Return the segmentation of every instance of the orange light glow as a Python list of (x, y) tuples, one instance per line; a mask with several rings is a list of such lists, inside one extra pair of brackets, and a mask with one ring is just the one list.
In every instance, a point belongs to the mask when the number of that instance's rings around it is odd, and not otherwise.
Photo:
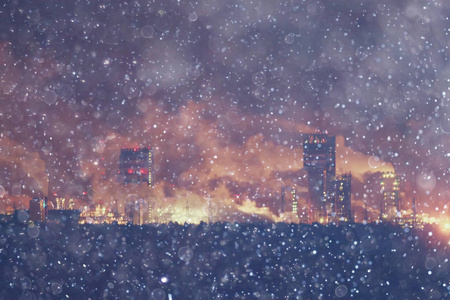
[(447, 234), (450, 234), (450, 222), (442, 222), (440, 223), (439, 224), (439, 225), (442, 231)]

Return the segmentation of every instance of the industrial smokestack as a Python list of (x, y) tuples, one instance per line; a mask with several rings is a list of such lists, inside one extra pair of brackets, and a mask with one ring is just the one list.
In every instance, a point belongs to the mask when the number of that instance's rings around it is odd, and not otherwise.
[(368, 210), (366, 205), (364, 201), (364, 220), (367, 222), (369, 222)]

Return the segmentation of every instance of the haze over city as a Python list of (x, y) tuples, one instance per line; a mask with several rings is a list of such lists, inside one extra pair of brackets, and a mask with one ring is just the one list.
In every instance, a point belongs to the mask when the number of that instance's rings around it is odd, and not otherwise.
[(416, 198), (418, 212), (440, 219), (448, 218), (450, 134), (448, 44), (449, 6), (441, 2), (391, 1), (372, 2), (286, 1), (275, 3), (240, 1), (214, 1), (201, 4), (166, 2), (151, 3), (129, 2), (104, 4), (97, 2), (60, 4), (55, 2), (7, 3), (1, 8), (1, 27), (9, 29), (0, 32), (0, 95), (2, 124), (0, 151), (2, 212), (14, 204), (25, 206), (33, 196), (72, 197), (78, 207), (100, 204), (109, 207), (123, 206), (128, 195), (144, 196), (140, 186), (124, 188), (116, 180), (120, 149), (151, 146), (154, 150), (155, 182), (150, 195), (151, 201), (171, 208), (181, 222), (186, 221), (186, 201), (189, 206), (189, 218), (196, 223), (207, 218), (205, 207), (211, 202), (217, 206), (217, 220), (252, 220), (252, 213), (270, 221), (291, 220), (289, 216), (280, 217), (278, 203), (267, 199), (283, 186), (297, 188), (300, 205), (306, 206), (307, 182), (303, 168), (302, 134), (325, 132), (336, 137), (336, 173), (352, 173), (352, 205), (361, 220), (365, 201), (375, 219), (380, 195), (380, 172), (394, 172), (401, 177), (401, 210), (411, 213), (412, 199)]
[(450, 298), (450, 99), (450, 2), (442, 0), (203, 0), (39, 1), (9, 0), (0, 3), (0, 299), (114, 299), (191, 300), (355, 299), (398, 300)]

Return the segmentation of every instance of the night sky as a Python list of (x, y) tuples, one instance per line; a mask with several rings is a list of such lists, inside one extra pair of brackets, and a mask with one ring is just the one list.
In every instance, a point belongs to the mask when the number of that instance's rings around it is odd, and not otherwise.
[[(394, 171), (401, 176), (401, 209), (410, 213), (413, 196), (417, 199), (419, 211), (448, 218), (450, 193), (450, 67), (448, 60), (450, 41), (450, 4), (445, 1), (331, 1), (309, 0), (251, 1), (210, 0), (197, 2), (179, 1), (8, 1), (0, 6), (0, 179), (1, 212), (14, 203), (25, 206), (31, 197), (49, 194), (75, 198), (80, 206), (99, 203), (121, 210), (130, 199), (144, 199), (180, 220), (188, 216), (194, 221), (204, 220), (209, 208), (217, 220), (246, 220), (256, 215), (264, 219), (281, 220), (276, 195), (282, 187), (295, 188), (304, 207), (307, 194), (306, 172), (302, 170), (302, 134), (325, 132), (337, 136), (337, 174), (352, 171), (353, 205), (359, 220), (364, 200), (375, 219), (380, 199), (380, 171)], [(118, 159), (121, 147), (154, 147), (156, 187), (150, 191), (142, 186), (124, 187), (117, 182)], [(287, 213), (283, 220), (299, 221)]]

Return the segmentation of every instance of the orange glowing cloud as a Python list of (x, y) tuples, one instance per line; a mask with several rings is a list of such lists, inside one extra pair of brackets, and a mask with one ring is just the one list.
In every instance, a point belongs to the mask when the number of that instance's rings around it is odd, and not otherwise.
[(45, 169), (45, 162), (41, 159), (39, 157), (38, 153), (30, 151), (23, 146), (8, 138), (2, 137), (0, 139), (0, 164), (4, 164), (12, 168), (13, 173), (17, 174), (17, 176), (12, 176), (8, 179), (11, 181), (4, 182), (2, 189), (4, 192), (0, 197), (7, 200), (7, 204), (12, 204), (12, 202), (17, 202), (24, 203), (26, 207), (28, 202), (32, 197), (40, 197), (47, 196), (48, 190), (48, 176)]
[(336, 136), (336, 167), (337, 173), (341, 173), (351, 171), (352, 175), (361, 181), (363, 179), (363, 175), (369, 172), (395, 172), (394, 168), (391, 163), (383, 161), (376, 156), (369, 155), (358, 152), (351, 149), (345, 146), (345, 138), (342, 136)]
[[(316, 132), (314, 128), (298, 123), (293, 126), (285, 120), (269, 117), (263, 122), (257, 122), (256, 117), (249, 117), (241, 112), (234, 112), (232, 123), (229, 116), (224, 118), (208, 114), (209, 103), (197, 103), (190, 101), (174, 115), (169, 114), (160, 108), (151, 107), (151, 101), (145, 106), (144, 115), (137, 124), (142, 130), (140, 135), (129, 134), (125, 135), (114, 131), (106, 132), (104, 137), (96, 137), (96, 141), (102, 145), (93, 147), (94, 152), (84, 156), (81, 166), (85, 177), (91, 179), (93, 190), (92, 202), (108, 203), (111, 208), (124, 213), (128, 195), (136, 195), (149, 203), (158, 210), (159, 221), (170, 219), (179, 222), (187, 221), (194, 222), (206, 221), (211, 218), (217, 221), (238, 220), (242, 216), (278, 221), (298, 222), (298, 217), (288, 212), (281, 214), (276, 201), (264, 208), (255, 192), (263, 190), (279, 192), (282, 187), (273, 183), (280, 182), (286, 188), (295, 186), (300, 196), (298, 202), (301, 210), (306, 204), (307, 183), (303, 169), (302, 133), (298, 130)], [(155, 154), (155, 173), (156, 181), (154, 189), (137, 185), (124, 186), (117, 182), (118, 164), (118, 156), (122, 147), (138, 147), (141, 146), (152, 146)], [(336, 148), (337, 173), (352, 171), (353, 176), (361, 181), (364, 173), (376, 171), (393, 171), (392, 165), (346, 147), (342, 136), (338, 136)], [(274, 132), (280, 131), (296, 138), (288, 142), (274, 140)], [(234, 196), (236, 190), (240, 195), (238, 200)], [(266, 124), (271, 124), (271, 130), (266, 129)], [(244, 128), (247, 135), (240, 133)], [(234, 141), (235, 133), (239, 139)]]

